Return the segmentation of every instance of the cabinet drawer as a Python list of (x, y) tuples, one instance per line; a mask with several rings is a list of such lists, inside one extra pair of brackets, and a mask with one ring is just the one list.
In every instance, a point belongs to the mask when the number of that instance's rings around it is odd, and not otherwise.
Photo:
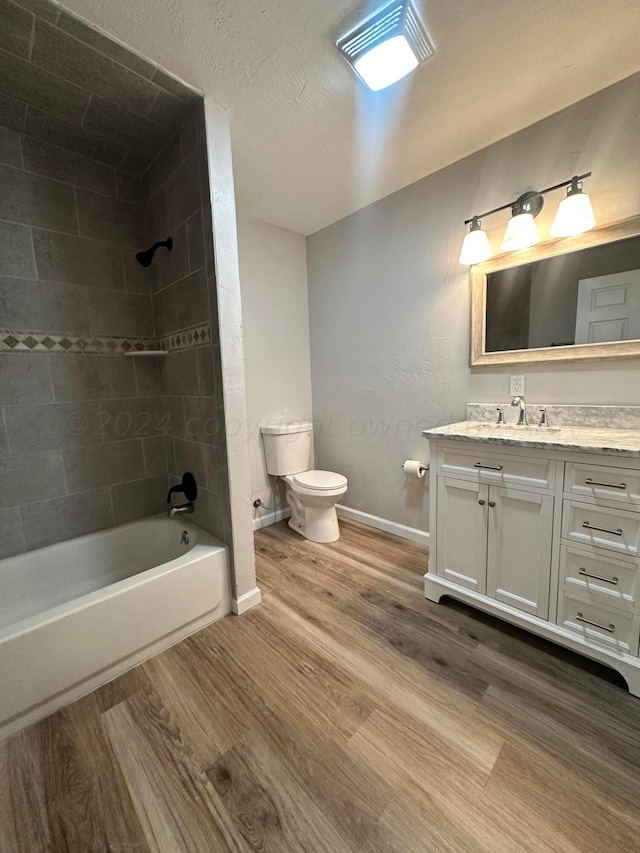
[(563, 504), (562, 531), (563, 538), (575, 542), (611, 550), (637, 558), (640, 546), (640, 514), (631, 512), (565, 500)]
[(579, 497), (615, 501), (630, 508), (640, 509), (640, 470), (576, 463), (567, 463), (565, 471), (564, 491)]
[(632, 613), (612, 609), (575, 598), (565, 592), (559, 602), (559, 625), (591, 643), (637, 656), (640, 617)]
[(585, 546), (577, 547), (562, 545), (560, 555), (560, 580), (566, 591), (576, 590), (586, 599), (595, 604), (621, 608), (628, 610), (634, 608), (639, 570), (638, 562), (630, 559), (614, 556), (607, 551)]
[(555, 463), (548, 459), (523, 456), (511, 456), (488, 453), (480, 446), (476, 452), (467, 448), (443, 447), (440, 452), (439, 463), (439, 471), (444, 474), (458, 476), (489, 484), (526, 488), (549, 489), (553, 487), (553, 478)]

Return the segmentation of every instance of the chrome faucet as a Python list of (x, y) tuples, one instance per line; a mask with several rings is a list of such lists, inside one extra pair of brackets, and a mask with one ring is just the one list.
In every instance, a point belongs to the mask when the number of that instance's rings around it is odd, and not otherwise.
[(526, 402), (523, 396), (516, 396), (512, 398), (511, 407), (519, 407), (519, 415), (517, 423), (517, 426), (526, 426), (527, 424)]
[(168, 511), (169, 516), (173, 518), (174, 517), (179, 514), (189, 514), (193, 513), (195, 508), (193, 502), (189, 502), (184, 504), (178, 505), (174, 507), (170, 507)]
[(496, 424), (499, 426), (505, 425), (505, 421), (504, 406), (497, 406), (497, 419)]

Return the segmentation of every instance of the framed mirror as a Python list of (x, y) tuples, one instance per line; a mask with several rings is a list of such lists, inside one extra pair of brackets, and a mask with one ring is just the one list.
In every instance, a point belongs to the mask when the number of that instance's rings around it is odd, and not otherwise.
[(471, 268), (472, 314), (471, 366), (534, 363), (640, 356), (640, 216), (589, 231), (577, 237), (551, 241), (520, 252), (499, 256)]

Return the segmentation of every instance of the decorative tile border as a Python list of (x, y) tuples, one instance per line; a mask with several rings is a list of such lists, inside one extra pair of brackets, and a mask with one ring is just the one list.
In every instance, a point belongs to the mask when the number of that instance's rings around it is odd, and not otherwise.
[(78, 336), (61, 334), (33, 333), (20, 331), (0, 329), (0, 353), (74, 353), (116, 355), (123, 355), (127, 353), (161, 349), (169, 352), (190, 349), (211, 342), (211, 331), (209, 323), (177, 332), (159, 339), (153, 338), (102, 336)]

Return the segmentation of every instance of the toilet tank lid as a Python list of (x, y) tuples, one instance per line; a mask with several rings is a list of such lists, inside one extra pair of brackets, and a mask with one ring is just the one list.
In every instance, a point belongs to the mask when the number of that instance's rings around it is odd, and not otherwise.
[(267, 425), (263, 425), (261, 428), (261, 434), (277, 435), (290, 434), (312, 431), (312, 424), (309, 422), (301, 422), (299, 423), (286, 423)]

